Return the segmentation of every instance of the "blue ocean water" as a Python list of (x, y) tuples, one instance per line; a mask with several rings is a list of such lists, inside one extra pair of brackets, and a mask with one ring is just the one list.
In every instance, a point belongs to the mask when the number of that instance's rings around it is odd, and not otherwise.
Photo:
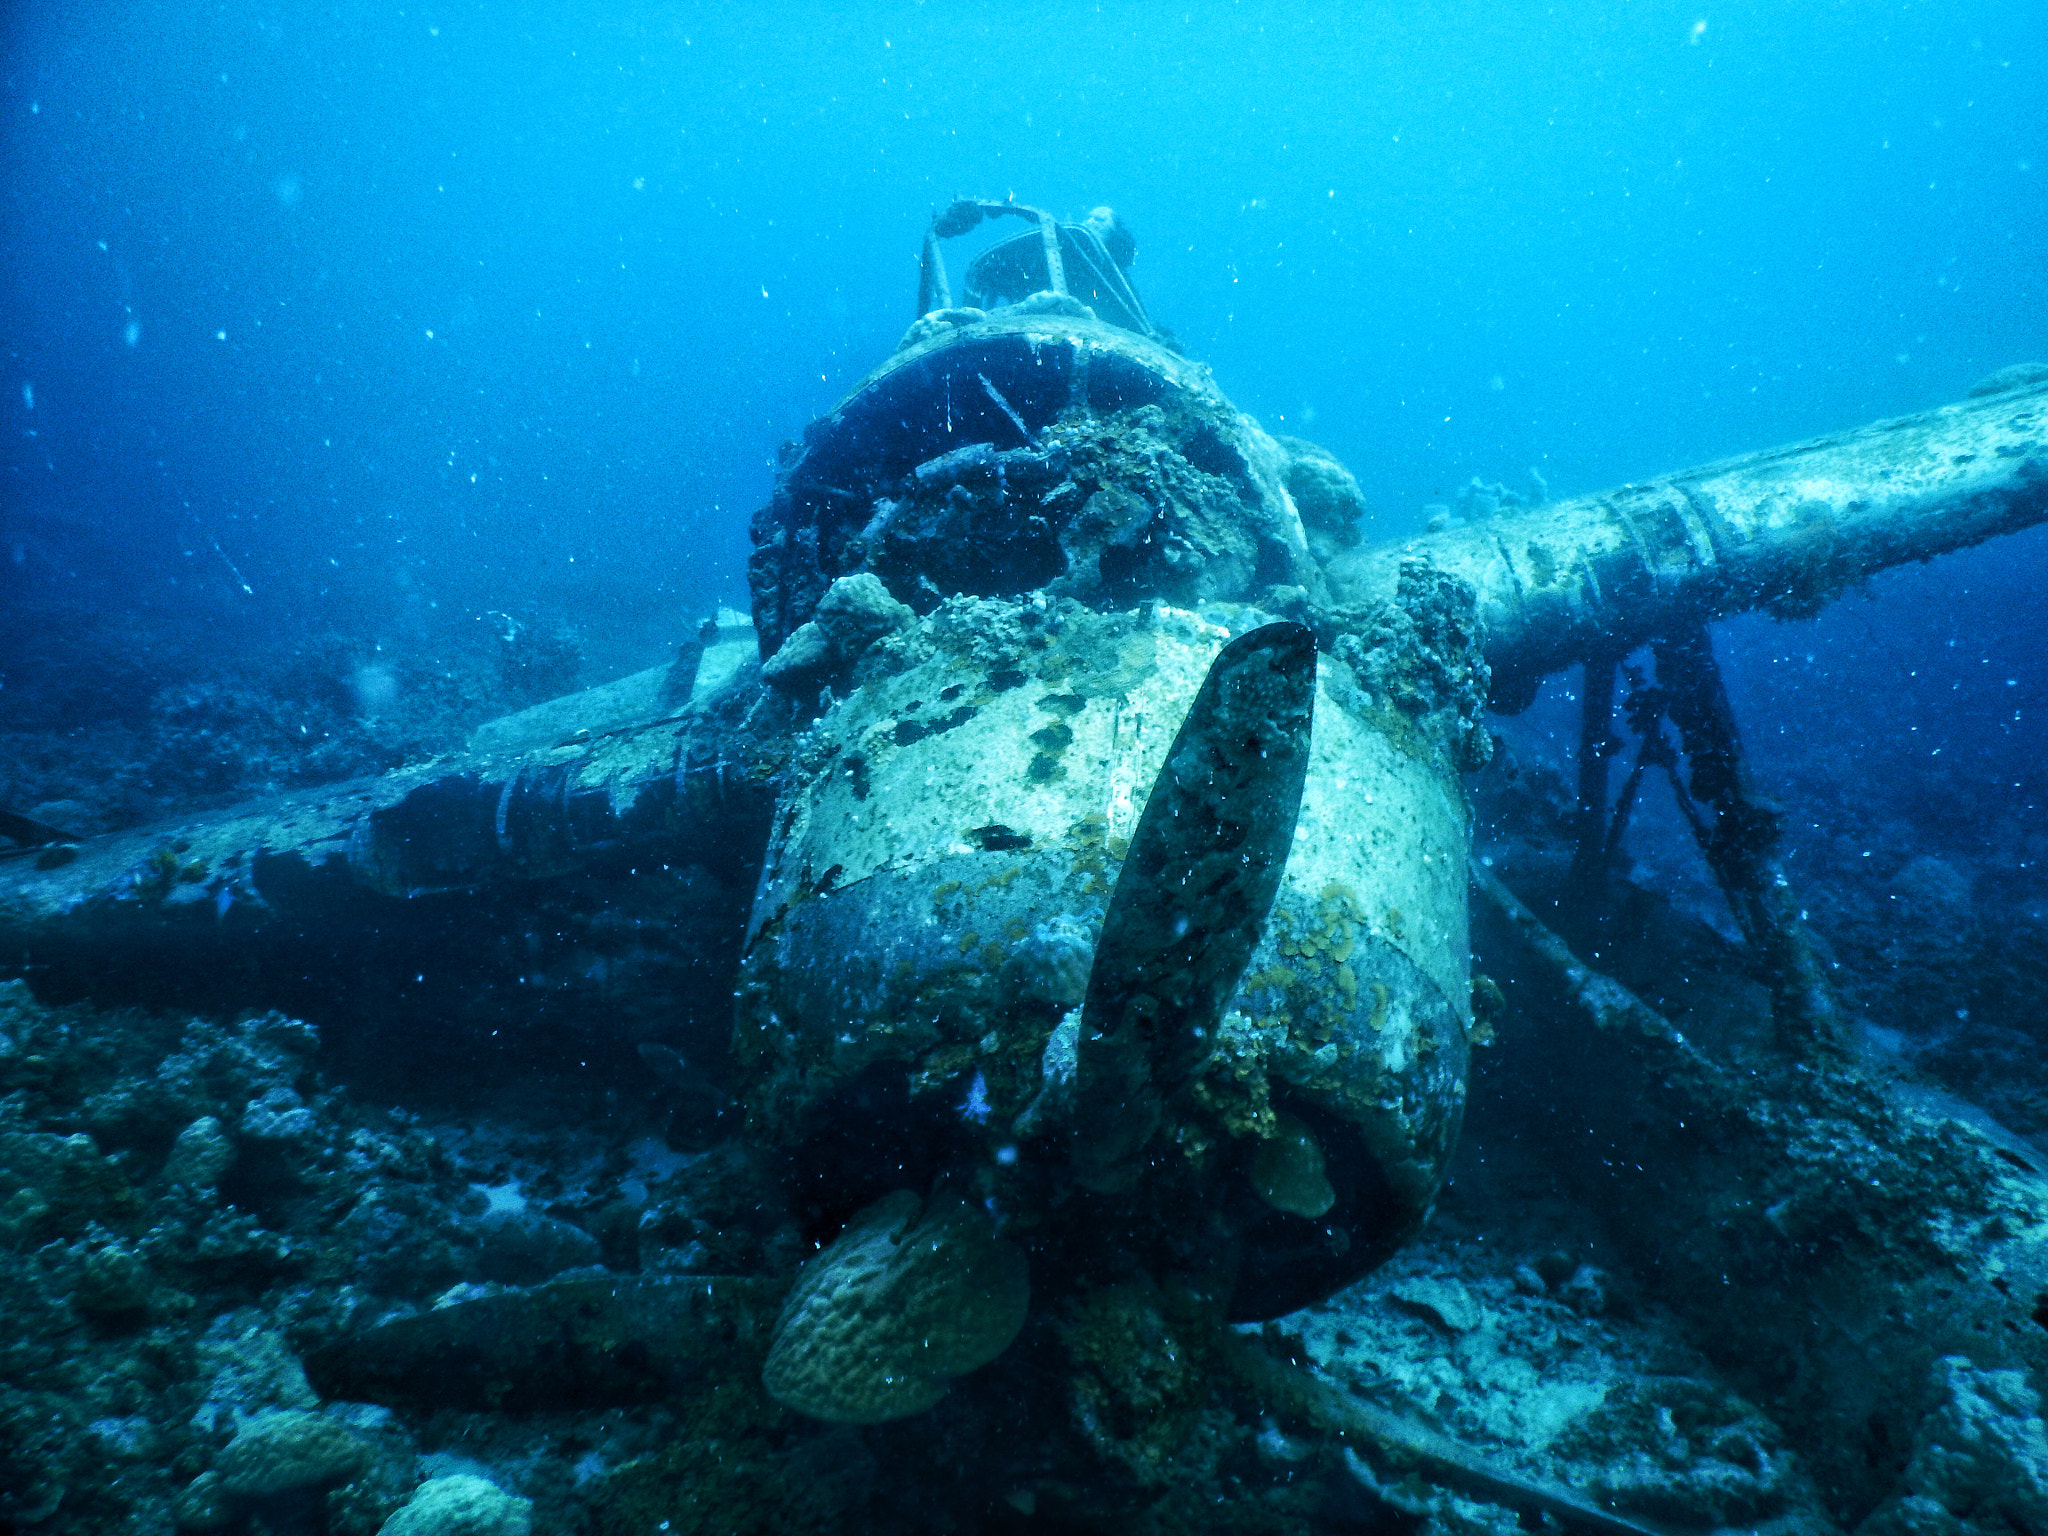
[[(573, 629), (586, 685), (667, 661), (718, 605), (747, 605), (748, 516), (770, 496), (778, 450), (885, 358), (915, 314), (918, 246), (932, 212), (956, 197), (1013, 198), (1073, 220), (1111, 203), (1139, 241), (1133, 276), (1157, 321), (1267, 428), (1327, 445), (1363, 486), (1372, 541), (1413, 536), (1476, 478), (1559, 499), (1956, 400), (1999, 367), (2048, 357), (2048, 17), (2028, 0), (1501, 3), (550, 5), (397, 0), (9, 0), (0, 25), (0, 768), (96, 833), (290, 784), (206, 767), (285, 728), (245, 694), (151, 695), (162, 681), (304, 641), (330, 717), (376, 714), (412, 674), (363, 654), (430, 655), (445, 635)], [(1787, 811), (1789, 870), (1864, 990), (1897, 1010), (1870, 1023), (1941, 1082), (2048, 1138), (2048, 1095), (2034, 1090), (2047, 936), (2045, 529), (1875, 578), (1811, 620), (1731, 619), (1715, 635), (1756, 774)], [(522, 1112), (507, 1082), (589, 1093), (592, 1146), (636, 1113), (655, 1127), (690, 1093), (714, 1106), (689, 1157), (732, 1127), (723, 1091), (664, 1038), (717, 1057), (728, 1029), (726, 973), (690, 978), (714, 999), (691, 1024), (634, 1016), (529, 1055), (545, 990), (680, 992), (657, 942), (715, 882), (697, 869), (596, 914), (512, 898), (447, 932), (503, 939), (504, 990), (445, 1006), (428, 984), (437, 930), (405, 935), (428, 958), (383, 978), (342, 932), (329, 976), (309, 969), (254, 1002), (331, 1002), (496, 1073), (440, 1133), (462, 1169), (439, 1220), (523, 1212), (533, 1168), (463, 1117)], [(157, 1165), (198, 1126), (287, 1144), (311, 1034), (276, 1017), (242, 1022), (207, 1049), (264, 1067), (137, 1138)], [(588, 1199), (537, 1210), (524, 1240), (617, 1268), (643, 1225), (597, 1185), (656, 1187), (687, 1159), (639, 1126), (629, 1175), (565, 1139)], [(791, 1269), (796, 1238), (693, 1215), (681, 1196), (647, 1240), (688, 1265)], [(204, 907), (226, 951), (257, 897), (164, 844), (119, 893)], [(1652, 796), (1631, 838), (1647, 883), (1730, 928), (1670, 801)], [(420, 1268), (433, 1223), (389, 1207), (370, 1246), (405, 1305), (474, 1290), (469, 1270)], [(1472, 1212), (1524, 1206), (1509, 1152), (1459, 1172), (1480, 1195), (1432, 1229), (1417, 1267), (1490, 1258)], [(1581, 680), (1567, 671), (1503, 731), (1518, 760), (1569, 774)], [(100, 677), (145, 700), (68, 759), (49, 742), (85, 735)], [(1512, 1290), (1531, 1309), (1587, 1292), (1576, 1257)], [(195, 777), (94, 798), (80, 784), (174, 760)], [(375, 1089), (418, 1069), (400, 1049), (379, 1079), (337, 1028), (327, 1051)], [(305, 783), (393, 767), (359, 741)], [(150, 998), (152, 957), (121, 954), (112, 993)], [(94, 995), (91, 952), (70, 962), (47, 1003)], [(55, 686), (72, 629), (93, 653), (82, 690)], [(1523, 1133), (1483, 1075), (1473, 1103), (1495, 1093), (1488, 1156)], [(1602, 1169), (1634, 1157), (1628, 1125), (1593, 1132)], [(78, 1114), (52, 1097), (38, 1126), (76, 1151)], [(977, 1070), (953, 1119), (985, 1121), (990, 1085)], [(187, 745), (123, 765), (167, 721)], [(1941, 1059), (1947, 1030), (1975, 1004), (1981, 1029)], [(0, 1434), (0, 1526), (19, 1459)], [(1983, 974), (1942, 974), (1952, 942)], [(721, 871), (744, 909), (754, 871)], [(1940, 1007), (1906, 1009), (1904, 974)], [(101, 1320), (148, 1313), (117, 1294)], [(150, 1055), (93, 1070), (153, 1073)]]
[(883, 356), (912, 311), (916, 243), (929, 210), (954, 195), (1012, 196), (1072, 215), (1112, 202), (1140, 237), (1137, 276), (1153, 309), (1252, 414), (1324, 442), (1355, 470), (1388, 533), (1474, 475), (1518, 481), (1532, 465), (1563, 495), (1952, 399), (1992, 368), (2046, 351), (2048, 28), (2025, 0), (1942, 4), (1594, 4), (630, 7), (23, 3), (4, 22), (7, 581), (95, 583), (111, 604), (373, 626), (410, 601), (493, 607), (536, 593), (628, 626), (740, 597), (745, 515), (767, 492), (773, 450)]

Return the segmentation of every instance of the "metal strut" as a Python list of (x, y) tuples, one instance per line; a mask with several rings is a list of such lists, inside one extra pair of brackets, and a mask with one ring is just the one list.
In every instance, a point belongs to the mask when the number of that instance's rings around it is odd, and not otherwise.
[[(1622, 838), (1643, 777), (1650, 768), (1661, 768), (1773, 996), (1773, 1014), (1779, 1045), (1798, 1059), (1841, 1049), (1841, 1017), (1777, 854), (1783, 814), (1753, 790), (1743, 762), (1739, 734), (1704, 620), (1675, 623), (1652, 644), (1657, 682), (1648, 685), (1632, 670), (1623, 709), (1639, 741), (1635, 761), (1610, 814), (1606, 806), (1614, 663), (1587, 662), (1581, 734), (1579, 836), (1574, 872), (1597, 889), (1619, 860)], [(1678, 734), (1675, 748), (1666, 731), (1666, 721)]]

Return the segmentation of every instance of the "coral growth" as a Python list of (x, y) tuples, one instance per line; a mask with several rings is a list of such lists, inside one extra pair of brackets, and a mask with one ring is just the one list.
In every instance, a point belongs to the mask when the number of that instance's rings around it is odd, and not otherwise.
[(920, 1413), (943, 1398), (953, 1379), (985, 1364), (1007, 1349), (1024, 1322), (1029, 1292), (1023, 1251), (992, 1234), (987, 1214), (943, 1194), (924, 1207), (914, 1194), (899, 1190), (857, 1214), (832, 1244), (807, 1264), (786, 1304), (766, 1366), (766, 1387), (780, 1402), (817, 1418), (844, 1423), (876, 1423)]
[(335, 1536), (370, 1536), (411, 1488), (416, 1446), (379, 1411), (320, 1406), (297, 1362), (304, 1344), (379, 1314), (419, 1303), (475, 1263), (481, 1239), (466, 1209), (474, 1197), (443, 1150), (403, 1119), (362, 1110), (325, 1084), (315, 1065), (319, 1037), (309, 1026), (273, 1013), (234, 1024), (42, 1008), (17, 981), (0, 989), (0, 1274), (0, 1524), (61, 1536), (133, 1530), (240, 1531), (264, 1512), (317, 1508)]

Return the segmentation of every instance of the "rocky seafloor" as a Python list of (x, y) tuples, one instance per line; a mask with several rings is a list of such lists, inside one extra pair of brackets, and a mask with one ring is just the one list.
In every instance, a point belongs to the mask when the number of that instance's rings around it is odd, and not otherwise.
[[(970, 1384), (930, 1415), (878, 1429), (819, 1426), (778, 1406), (759, 1389), (757, 1351), (737, 1344), (670, 1402), (497, 1412), (321, 1401), (301, 1361), (349, 1331), (450, 1303), (588, 1275), (733, 1274), (787, 1269), (800, 1244), (735, 1147), (679, 1153), (661, 1139), (666, 1105), (658, 1081), (498, 1115), (486, 1101), (458, 1117), (438, 1091), (425, 1115), (333, 1082), (314, 1026), (276, 1014), (226, 1021), (42, 1006), (16, 981), (0, 1000), (0, 1522), (16, 1531), (272, 1533), (1095, 1529), (1059, 1518), (1059, 1490), (994, 1457), (982, 1487), (956, 1420), (986, 1407)], [(1368, 1280), (1259, 1331), (1332, 1382), (1365, 1398), (1418, 1411), (1497, 1464), (1669, 1530), (1831, 1531), (1842, 1528), (1771, 1414), (1733, 1388), (1647, 1274), (1500, 1105), (1514, 1089), (1484, 1060), (1469, 1131), (1438, 1216), (1417, 1242)], [(1073, 1390), (1068, 1411), (1145, 1529), (1288, 1529), (1507, 1532), (1520, 1524), (1511, 1508), (1411, 1475), (1403, 1478), (1187, 1379), (1191, 1366), (1129, 1329), (1124, 1349)], [(2025, 1377), (1949, 1361), (1898, 1498), (1863, 1523), (1867, 1536), (2048, 1530), (2048, 1439)], [(1223, 1499), (1214, 1525), (1190, 1506)]]
[(167, 636), (163, 622), (10, 594), (0, 621), (0, 806), (83, 836), (389, 769), (459, 747), (466, 731), (483, 720), (574, 689), (583, 655), (577, 633), (553, 617), (497, 614), (410, 628), (389, 641), (331, 631), (290, 637), (225, 635), (223, 644), (202, 644), (203, 624), (185, 641)]
[[(364, 1103), (321, 1073), (317, 1030), (274, 1013), (232, 1023), (40, 1007), (18, 981), (0, 990), (0, 1239), (8, 1254), (0, 1289), (0, 1509), (15, 1528), (59, 1533), (129, 1531), (626, 1530), (649, 1501), (671, 1500), (670, 1530), (920, 1528), (885, 1506), (908, 1491), (901, 1467), (884, 1470), (858, 1430), (814, 1425), (768, 1401), (739, 1354), (689, 1403), (515, 1413), (416, 1411), (319, 1400), (300, 1361), (351, 1328), (562, 1276), (747, 1271), (792, 1235), (745, 1215), (756, 1192), (732, 1149), (679, 1155), (659, 1141), (658, 1096), (591, 1126), (539, 1128), (474, 1119), (444, 1123)], [(1475, 1136), (1441, 1215), (1423, 1239), (1371, 1280), (1270, 1327), (1346, 1388), (1418, 1406), (1508, 1465), (1691, 1529), (1819, 1513), (1770, 1421), (1723, 1386), (1666, 1315), (1640, 1298), (1589, 1234), (1596, 1226)], [(1369, 1528), (1402, 1511), (1448, 1530), (1508, 1530), (1511, 1513), (1418, 1484), (1385, 1487), (1358, 1462), (1351, 1514), (1334, 1487), (1316, 1493), (1331, 1528)], [(1238, 1479), (1328, 1482), (1328, 1451), (1254, 1419), (1214, 1433), (1246, 1441)], [(465, 1476), (503, 1490), (491, 1523), (404, 1523), (400, 1512), (466, 1490)], [(1106, 1382), (1094, 1410), (1113, 1416), (1186, 1385)], [(1033, 1489), (989, 1488), (991, 1513), (1028, 1520)], [(1136, 1421), (1100, 1432), (1127, 1460), (1151, 1427)], [(724, 1452), (691, 1443), (708, 1416), (725, 1421)], [(888, 1440), (916, 1443), (915, 1423), (890, 1428)]]

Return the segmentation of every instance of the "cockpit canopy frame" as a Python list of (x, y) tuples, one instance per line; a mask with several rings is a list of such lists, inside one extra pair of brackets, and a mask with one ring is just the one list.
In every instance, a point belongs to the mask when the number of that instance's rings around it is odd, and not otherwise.
[(1135, 244), (1109, 208), (1096, 209), (1083, 224), (1064, 224), (1042, 210), (1016, 203), (958, 199), (934, 215), (924, 238), (918, 300), (918, 316), (955, 307), (940, 242), (969, 233), (988, 220), (1011, 216), (1035, 224), (1035, 230), (1000, 240), (974, 256), (964, 273), (964, 303), (988, 311), (1046, 291), (1072, 298), (1088, 306), (1104, 322), (1156, 341), (1159, 335), (1124, 269), (1135, 255)]

